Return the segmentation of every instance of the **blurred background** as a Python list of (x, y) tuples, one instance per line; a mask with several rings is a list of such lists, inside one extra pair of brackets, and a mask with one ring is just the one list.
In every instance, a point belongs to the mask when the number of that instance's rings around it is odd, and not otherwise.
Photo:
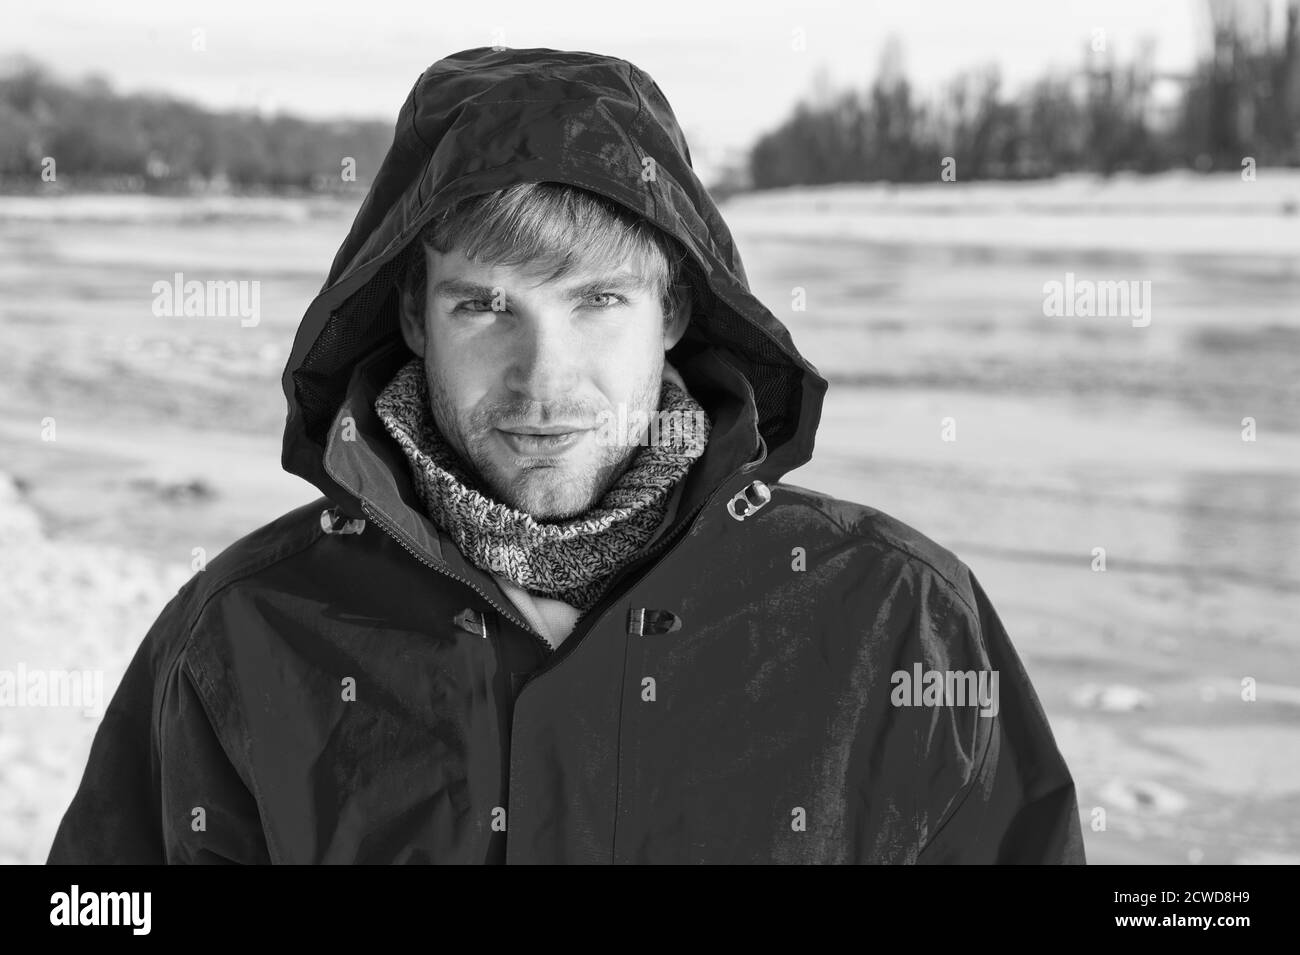
[[(308, 16), (255, 3), (66, 3), (9, 9), (0, 43), (0, 573), (0, 675), (39, 668), (102, 672), (106, 699), (150, 624), (191, 572), (196, 547), (209, 555), (317, 493), (278, 469), (285, 406), (279, 379), (298, 320), (318, 290), (389, 142), (396, 112), (427, 65), (457, 50), (484, 45), (585, 49), (627, 58), (654, 76), (682, 122), (700, 175), (722, 204), (755, 290), (831, 384), (814, 460), (786, 480), (872, 506), (907, 522), (963, 558), (988, 592), (1027, 666), (1076, 781), (1090, 863), (1300, 862), (1300, 0), (1117, 2), (662, 3), (612, 12), (607, 4), (480, 3), (451, 19), (425, 3), (314, 4)], [(0, 862), (40, 862), (81, 775), (98, 716), (72, 708), (0, 702)], [(158, 316), (153, 285), (184, 279), (259, 282), (259, 320)], [(1121, 283), (1134, 294), (1122, 310), (1089, 309), (1071, 290)], [(1052, 309), (1054, 287), (1078, 308)]]

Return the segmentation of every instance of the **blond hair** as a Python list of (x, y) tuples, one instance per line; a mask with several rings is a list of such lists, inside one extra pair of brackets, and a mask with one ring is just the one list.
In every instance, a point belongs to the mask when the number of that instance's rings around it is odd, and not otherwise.
[(665, 319), (675, 311), (686, 288), (686, 254), (678, 242), (648, 221), (600, 194), (559, 182), (526, 182), (461, 200), (424, 227), (406, 251), (407, 260), (400, 280), (424, 310), (427, 293), (426, 245), (444, 254), (459, 246), (468, 259), (511, 267), (523, 266), (553, 282), (580, 267), (616, 269), (630, 263), (659, 294)]

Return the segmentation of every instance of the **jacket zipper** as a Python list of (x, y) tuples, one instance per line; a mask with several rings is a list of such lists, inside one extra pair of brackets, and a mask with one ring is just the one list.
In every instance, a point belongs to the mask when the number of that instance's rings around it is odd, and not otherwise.
[(405, 535), (371, 509), (365, 501), (361, 501), (363, 512), (409, 553), (423, 564), (468, 587), (476, 593), (491, 607), (497, 612), (513, 622), (521, 629), (532, 637), (549, 654), (554, 652), (550, 644), (527, 623), (499, 607), (473, 582), (454, 573), (449, 570), (430, 561), (416, 548), (408, 542)]

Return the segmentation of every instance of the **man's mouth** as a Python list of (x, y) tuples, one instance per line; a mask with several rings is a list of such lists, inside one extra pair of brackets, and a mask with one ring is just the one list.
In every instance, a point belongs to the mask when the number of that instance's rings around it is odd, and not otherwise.
[(510, 430), (498, 429), (498, 433), (508, 448), (519, 456), (551, 456), (566, 453), (582, 441), (589, 429), (568, 430), (555, 427), (546, 428), (530, 428), (526, 430)]

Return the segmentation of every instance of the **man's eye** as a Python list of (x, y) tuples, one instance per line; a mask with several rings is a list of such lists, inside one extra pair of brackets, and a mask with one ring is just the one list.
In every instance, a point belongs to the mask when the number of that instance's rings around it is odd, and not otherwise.
[(597, 293), (589, 297), (589, 301), (596, 299), (611, 299), (612, 301), (601, 303), (596, 303), (596, 308), (607, 308), (613, 306), (611, 305), (626, 303), (626, 298), (616, 293), (604, 292)]
[[(587, 302), (598, 309), (603, 309), (628, 302), (626, 297), (617, 293), (603, 292), (588, 296)], [(453, 308), (453, 312), (481, 313), (493, 310), (491, 301), (478, 299), (461, 301)]]

